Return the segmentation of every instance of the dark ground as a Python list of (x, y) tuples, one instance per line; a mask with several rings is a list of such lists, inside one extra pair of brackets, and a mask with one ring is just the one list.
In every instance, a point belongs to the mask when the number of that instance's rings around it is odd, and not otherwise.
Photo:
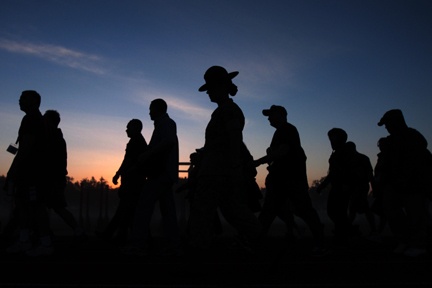
[(75, 242), (72, 236), (57, 236), (55, 242), (55, 254), (50, 256), (32, 258), (22, 255), (8, 255), (4, 253), (4, 242), (0, 254), (0, 287), (428, 287), (432, 287), (432, 259), (430, 255), (417, 259), (409, 258), (393, 254), (394, 243), (387, 236), (382, 243), (372, 242), (360, 237), (348, 246), (334, 246), (328, 238), (329, 254), (319, 257), (310, 255), (311, 238), (305, 237), (294, 245), (289, 246), (283, 237), (271, 237), (261, 250), (253, 254), (231, 249), (231, 238), (223, 236), (213, 250), (195, 256), (187, 251), (184, 256), (172, 257), (158, 255), (157, 243), (162, 241), (156, 237), (154, 255), (143, 257), (124, 256), (113, 243), (102, 241), (93, 236), (84, 242)]

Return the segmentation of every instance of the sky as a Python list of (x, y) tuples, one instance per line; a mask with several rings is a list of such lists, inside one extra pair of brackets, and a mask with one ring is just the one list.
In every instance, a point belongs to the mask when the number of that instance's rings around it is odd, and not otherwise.
[[(398, 108), (402, 110), (408, 125), (418, 130), (432, 144), (432, 1), (401, 0), (306, 0), (300, 1), (284, 0), (252, 1), (248, 0), (188, 1), (143, 0), (139, 1), (85, 0), (2, 0), (0, 13), (0, 175), (5, 175), (14, 156), (5, 150), (15, 140), (23, 112), (19, 110), (18, 100), (22, 90), (36, 90), (42, 95), (41, 112), (55, 108), (61, 115), (60, 127), (68, 144), (68, 172), (76, 180), (93, 177), (106, 179), (113, 188), (111, 180), (121, 163), (128, 139), (125, 132), (128, 121), (136, 117), (144, 123), (143, 135), (149, 142), (153, 128), (148, 112), (149, 103), (155, 98), (164, 98), (168, 104), (168, 114), (176, 121), (180, 146), (180, 161), (187, 162), (191, 153), (204, 145), (204, 131), (215, 107), (206, 94), (197, 91), (204, 82), (203, 75), (210, 66), (218, 65), (240, 73), (233, 80), (240, 90), (233, 99), (242, 109), (247, 120), (243, 133), (245, 142), (255, 159), (264, 156), (274, 131), (260, 111), (274, 104), (284, 106), (288, 112), (288, 121), (297, 127), (306, 156), (309, 182), (326, 176), (331, 149), (327, 136), (328, 130), (337, 126), (347, 131), (349, 140), (356, 143), (358, 151), (369, 156), (375, 166), (378, 138), (388, 135), (386, 129), (376, 124), (387, 110)], [(265, 165), (258, 168), (257, 182), (263, 187), (267, 172)]]

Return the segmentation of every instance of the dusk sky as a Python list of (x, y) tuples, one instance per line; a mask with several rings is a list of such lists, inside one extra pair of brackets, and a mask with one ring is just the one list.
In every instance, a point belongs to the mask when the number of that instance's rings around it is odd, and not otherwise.
[[(120, 165), (128, 139), (125, 132), (127, 122), (133, 118), (142, 119), (144, 126), (143, 135), (149, 142), (153, 128), (148, 112), (149, 102), (156, 98), (164, 98), (168, 104), (168, 113), (177, 123), (180, 146), (180, 161), (188, 161), (190, 153), (204, 145), (204, 131), (216, 104), (210, 102), (207, 94), (198, 92), (198, 88), (204, 83), (203, 74), (211, 65), (220, 65), (230, 71), (240, 71), (234, 82), (240, 91), (233, 99), (242, 108), (246, 118), (244, 140), (255, 159), (264, 156), (274, 131), (260, 111), (274, 104), (285, 106), (288, 112), (288, 121), (297, 127), (307, 156), (308, 177), (310, 181), (326, 176), (331, 149), (326, 132), (335, 126), (345, 129), (359, 151), (367, 155), (375, 166), (378, 138), (388, 135), (385, 128), (376, 126), (379, 119), (388, 109), (399, 108), (403, 111), (408, 125), (419, 130), (432, 144), (432, 1), (399, 0), (281, 1), (220, 0), (216, 1), (178, 1), (42, 0), (38, 1), (2, 0), (0, 13), (0, 175), (5, 175), (13, 158), (5, 149), (15, 140), (23, 112), (19, 110), (18, 100), (22, 90), (37, 90), (42, 96), (41, 112), (55, 108), (61, 115), (61, 127), (68, 145), (68, 172), (76, 180), (104, 177), (109, 183)], [(257, 178), (261, 187), (267, 171), (262, 165)]]

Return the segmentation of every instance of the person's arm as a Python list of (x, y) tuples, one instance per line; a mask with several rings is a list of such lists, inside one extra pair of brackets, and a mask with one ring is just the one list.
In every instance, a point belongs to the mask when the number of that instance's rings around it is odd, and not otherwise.
[(264, 156), (254, 161), (256, 167), (266, 163), (268, 164), (272, 162), (277, 159), (284, 157), (289, 153), (289, 145), (287, 144), (283, 144), (275, 148), (270, 148), (272, 147), (267, 148), (266, 153), (268, 153)]
[[(32, 133), (21, 133), (19, 137), (19, 150), (15, 156), (7, 174), (7, 176), (11, 181), (15, 181), (19, 174), (21, 169), (27, 164), (33, 152), (34, 147), (36, 142), (36, 136)], [(31, 125), (28, 120), (23, 119), (21, 126), (27, 126)]]
[(118, 180), (122, 175), (125, 172), (131, 167), (131, 162), (130, 155), (128, 155), (132, 152), (130, 150), (134, 148), (132, 146), (131, 148), (132, 142), (131, 140), (127, 145), (126, 148), (124, 157), (121, 164), (119, 168), (116, 172), (112, 180), (113, 184), (116, 185), (118, 184)]

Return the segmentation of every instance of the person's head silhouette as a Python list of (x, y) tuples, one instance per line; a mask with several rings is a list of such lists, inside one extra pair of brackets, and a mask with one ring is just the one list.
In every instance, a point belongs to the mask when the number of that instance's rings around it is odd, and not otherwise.
[(283, 106), (273, 105), (268, 109), (264, 109), (262, 112), (263, 115), (268, 117), (271, 126), (277, 128), (281, 126), (282, 124), (287, 122), (287, 113), (286, 109)]
[(39, 109), (41, 101), (41, 97), (40, 94), (33, 90), (26, 90), (22, 92), (22, 93), (19, 100), (19, 104), (20, 108), (23, 112), (28, 113), (32, 111), (35, 111)]
[(202, 92), (207, 91), (211, 102), (220, 103), (226, 100), (231, 96), (235, 96), (238, 90), (236, 85), (231, 80), (239, 74), (237, 71), (228, 73), (226, 69), (220, 66), (212, 66), (205, 72), (204, 77), (206, 83), (199, 88), (199, 91)]
[(167, 113), (167, 103), (162, 99), (156, 99), (152, 101), (149, 108), (150, 112), (149, 112), (151, 120), (155, 120), (164, 115)]
[(378, 126), (382, 126), (384, 125), (387, 130), (390, 134), (394, 134), (408, 127), (407, 126), (402, 111), (399, 109), (393, 109), (388, 111), (383, 115), (383, 116), (378, 123)]
[(133, 138), (135, 136), (140, 134), (142, 130), (143, 126), (142, 122), (138, 119), (132, 119), (127, 125), (126, 133), (129, 138)]
[(337, 150), (344, 146), (348, 138), (347, 134), (343, 129), (339, 128), (332, 128), (332, 129), (328, 131), (328, 136), (333, 150)]

